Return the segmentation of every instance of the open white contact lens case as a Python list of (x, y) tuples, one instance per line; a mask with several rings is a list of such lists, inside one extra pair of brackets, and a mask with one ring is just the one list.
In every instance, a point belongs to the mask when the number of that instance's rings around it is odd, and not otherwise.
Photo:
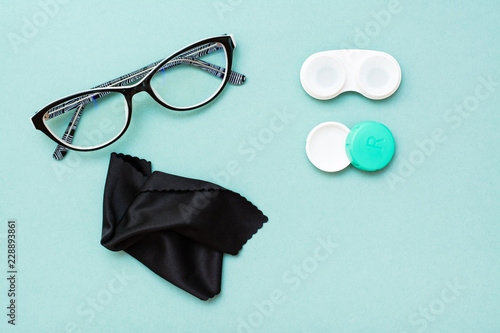
[(367, 50), (347, 49), (342, 50), (338, 50), (319, 52), (312, 55), (306, 59), (302, 66), (300, 73), (300, 77), (301, 83), (306, 92), (314, 98), (324, 100), (333, 98), (346, 91), (355, 91), (371, 99), (377, 100), (386, 98), (392, 95), (399, 87), (401, 80), (401, 70), (397, 61), (390, 55), (384, 52)]

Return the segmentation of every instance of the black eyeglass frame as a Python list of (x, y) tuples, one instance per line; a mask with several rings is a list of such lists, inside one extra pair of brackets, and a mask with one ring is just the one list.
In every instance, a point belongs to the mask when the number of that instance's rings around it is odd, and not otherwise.
[[(130, 125), (132, 114), (132, 99), (135, 94), (145, 91), (159, 104), (168, 109), (175, 111), (186, 111), (195, 109), (203, 106), (209, 103), (217, 97), (222, 91), (228, 82), (232, 73), (232, 65), (233, 51), (236, 45), (232, 35), (221, 35), (223, 36), (212, 37), (204, 39), (189, 45), (174, 53), (163, 60), (151, 69), (149, 73), (133, 85), (115, 87), (111, 86), (86, 90), (61, 98), (49, 104), (36, 113), (31, 119), (32, 123), (36, 129), (41, 131), (56, 143), (68, 149), (79, 151), (95, 151), (106, 147), (117, 141), (126, 131)], [(125, 98), (127, 110), (125, 110), (127, 118), (125, 125), (119, 134), (109, 141), (100, 145), (89, 147), (77, 147), (70, 144), (54, 135), (46, 126), (43, 119), (46, 113), (51, 109), (55, 107), (78, 97), (100, 92), (112, 92), (121, 93)], [(223, 81), (218, 90), (208, 99), (196, 105), (183, 108), (173, 106), (166, 103), (157, 95), (151, 85), (151, 80), (158, 70), (170, 61), (185, 52), (208, 43), (221, 43), (224, 47), (227, 61), (223, 76)], [(244, 82), (245, 77), (242, 76)]]

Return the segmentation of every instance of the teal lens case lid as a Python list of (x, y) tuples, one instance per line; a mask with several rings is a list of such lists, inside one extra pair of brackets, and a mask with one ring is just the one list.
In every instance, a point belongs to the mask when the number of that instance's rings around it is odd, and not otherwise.
[(364, 171), (375, 171), (384, 168), (391, 160), (395, 151), (395, 141), (391, 132), (386, 126), (380, 123), (372, 121), (365, 121), (354, 126), (347, 135), (345, 148), (347, 156), (353, 166)]

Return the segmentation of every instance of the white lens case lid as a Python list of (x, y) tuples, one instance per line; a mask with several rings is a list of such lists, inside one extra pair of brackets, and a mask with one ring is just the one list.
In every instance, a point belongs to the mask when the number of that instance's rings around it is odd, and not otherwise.
[(377, 100), (386, 98), (392, 95), (399, 87), (401, 80), (401, 69), (397, 61), (390, 55), (384, 52), (367, 50), (346, 49), (344, 50), (338, 50), (319, 52), (308, 57), (302, 66), (300, 73), (300, 77), (301, 83), (306, 92), (313, 97), (319, 99), (324, 100), (333, 98), (346, 91), (354, 91), (363, 95), (368, 98)]

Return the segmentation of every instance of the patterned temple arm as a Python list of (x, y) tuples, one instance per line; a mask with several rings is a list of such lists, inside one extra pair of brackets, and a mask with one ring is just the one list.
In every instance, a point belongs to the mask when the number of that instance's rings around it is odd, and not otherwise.
[[(225, 68), (204, 61), (198, 58), (202, 56), (218, 50), (221, 48), (217, 43), (210, 43), (199, 47), (182, 54), (174, 58), (161, 67), (161, 70), (166, 70), (181, 64), (188, 64), (199, 68), (213, 75), (223, 79), (225, 74)], [(77, 108), (66, 129), (62, 139), (67, 143), (71, 144), (73, 140), (74, 134), (84, 108), (90, 102), (100, 97), (107, 95), (109, 92), (101, 92), (70, 100), (61, 105), (59, 105), (48, 111), (48, 118), (53, 118)], [(97, 86), (91, 89), (110, 87), (126, 86), (143, 78), (155, 68), (163, 59), (120, 77)], [(244, 75), (234, 71), (230, 71), (228, 82), (234, 85), (241, 85), (246, 79)], [(53, 154), (53, 158), (57, 160), (62, 160), (67, 153), (69, 149), (59, 144)]]

